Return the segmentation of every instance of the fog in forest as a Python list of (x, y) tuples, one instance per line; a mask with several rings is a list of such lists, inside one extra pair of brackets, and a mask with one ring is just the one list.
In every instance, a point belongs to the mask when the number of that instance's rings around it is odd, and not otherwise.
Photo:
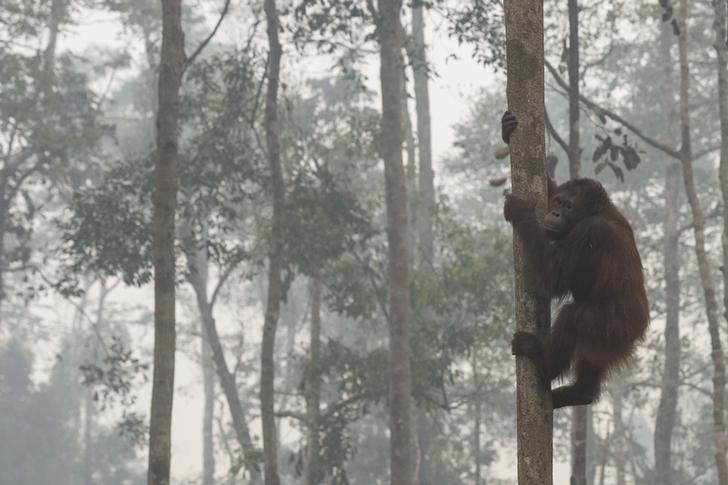
[[(728, 4), (721, 0), (428, 0), (0, 0), (0, 485), (227, 485), (551, 485), (728, 485), (725, 348), (728, 331)], [(563, 191), (546, 211), (547, 172), (558, 183), (583, 177), (598, 181), (610, 197), (593, 203), (594, 192)], [(540, 339), (512, 341), (513, 333), (547, 321), (549, 305), (554, 339), (542, 325)], [(503, 141), (501, 117), (509, 109), (519, 119), (509, 145)], [(551, 387), (567, 386), (580, 374), (576, 387), (549, 394), (539, 377), (561, 375)], [(555, 210), (568, 227), (562, 234), (548, 224)], [(572, 398), (593, 404), (550, 409)], [(543, 37), (543, 52), (530, 50)]]

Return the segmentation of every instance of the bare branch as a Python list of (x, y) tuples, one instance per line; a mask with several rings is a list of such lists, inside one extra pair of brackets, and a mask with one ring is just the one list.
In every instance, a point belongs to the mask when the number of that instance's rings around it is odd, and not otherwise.
[[(649, 145), (676, 159), (680, 160), (680, 151), (667, 146), (644, 133), (643, 131), (617, 114), (609, 110), (602, 107), (580, 94), (579, 98), (582, 103), (594, 111), (602, 114), (608, 118), (612, 119), (631, 131), (635, 135)], [(559, 74), (557, 70), (547, 61), (544, 63), (560, 87), (567, 91), (569, 90), (569, 86)]]
[(193, 53), (192, 55), (188, 57), (182, 68), (182, 74), (183, 76), (188, 66), (191, 65), (196, 58), (202, 51), (216, 34), (223, 20), (228, 12), (231, 0), (225, 0), (225, 4), (218, 20), (215, 26), (207, 38), (205, 38)]

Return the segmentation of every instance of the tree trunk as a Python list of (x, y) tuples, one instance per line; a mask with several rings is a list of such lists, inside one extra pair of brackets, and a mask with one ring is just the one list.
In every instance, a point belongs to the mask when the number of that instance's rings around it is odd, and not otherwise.
[[(245, 463), (245, 469), (249, 471), (251, 484), (256, 484), (260, 482), (260, 473), (258, 463), (258, 454), (247, 425), (246, 414), (239, 396), (234, 375), (229, 369), (213, 314), (212, 304), (208, 298), (207, 277), (207, 266), (206, 243), (203, 249), (194, 246), (187, 228), (185, 228), (185, 248), (188, 264), (189, 275), (188, 279), (194, 290), (201, 318), (203, 331), (203, 356), (208, 355), (207, 359), (203, 359), (203, 364), (207, 364), (208, 369), (211, 358), (227, 402), (233, 425), (235, 436), (242, 451)], [(203, 439), (208, 432), (212, 441), (212, 426), (214, 399), (214, 381), (210, 380), (213, 396), (209, 403), (206, 397)], [(210, 456), (212, 461), (209, 474), (214, 482), (214, 456)], [(203, 460), (203, 473), (205, 468), (206, 455)], [(209, 429), (207, 429), (209, 412)]]
[(580, 70), (579, 47), (578, 16), (579, 11), (577, 0), (568, 0), (569, 34), (568, 68), (569, 88), (569, 170), (571, 179), (579, 178), (581, 163), (580, 158), (581, 154), (580, 143), (579, 118), (579, 86)]
[[(481, 436), (482, 418), (482, 398), (476, 393), (473, 405), (474, 422), (473, 427), (473, 456), (475, 463), (473, 485), (483, 485), (481, 456), (482, 452)], [(473, 377), (473, 385), (475, 389), (479, 388), (481, 378), (478, 366), (478, 354), (474, 351), (471, 361), (471, 366)]]
[(260, 479), (257, 452), (248, 428), (244, 409), (240, 400), (234, 376), (228, 367), (213, 315), (211, 306), (197, 272), (197, 267), (190, 265), (190, 276), (203, 322), (207, 339), (220, 383), (227, 401), (233, 424), (235, 435), (243, 454), (245, 462), (245, 467), (250, 473), (252, 483), (258, 483)]
[[(725, 317), (728, 318), (728, 49), (726, 45), (727, 34), (726, 30), (726, 3), (720, 0), (713, 0), (715, 15), (714, 25), (715, 31), (715, 46), (717, 58), (719, 108), (721, 141), (719, 177), (723, 204), (723, 228), (722, 239), (723, 261), (723, 292)], [(721, 435), (722, 448), (725, 453), (725, 435)], [(719, 452), (721, 447), (716, 447)]]
[(680, 30), (679, 45), (681, 90), (680, 88), (680, 99), (681, 137), (682, 142), (681, 159), (685, 188), (692, 215), (696, 254), (705, 301), (711, 344), (711, 357), (714, 369), (713, 380), (713, 433), (718, 481), (720, 485), (728, 485), (728, 465), (726, 461), (726, 444), (724, 411), (725, 407), (725, 365), (718, 319), (718, 307), (715, 288), (705, 247), (704, 217), (698, 197), (693, 174), (690, 132), (689, 99), (688, 30), (687, 31), (688, 4), (687, 0), (680, 0)]
[(588, 430), (588, 406), (577, 406), (572, 408), (572, 427), (570, 436), (571, 442), (571, 474), (570, 485), (587, 485), (587, 452)]
[[(212, 355), (207, 328), (199, 303), (199, 299), (201, 295), (207, 300), (209, 264), (207, 254), (207, 224), (202, 230), (202, 240), (198, 247), (190, 247), (187, 256), (192, 280), (196, 276), (198, 288), (193, 285), (198, 301), (198, 308), (200, 312), (200, 348), (201, 360), (200, 365), (202, 376), (203, 398), (202, 443), (202, 485), (214, 485), (215, 479), (214, 436), (215, 373), (215, 362)], [(190, 258), (195, 258), (196, 265), (189, 265)]]
[[(568, 94), (569, 108), (569, 151), (568, 149), (570, 179), (575, 179), (579, 177), (581, 164), (580, 157), (581, 153), (580, 144), (579, 113), (579, 85), (580, 71), (578, 25), (578, 0), (568, 0), (569, 36), (568, 65), (569, 90)], [(589, 422), (591, 417), (587, 406), (577, 406), (572, 409), (571, 452), (572, 456), (571, 463), (571, 485), (587, 485), (587, 458)]]
[(326, 482), (320, 460), (320, 404), (321, 382), (320, 363), (321, 355), (321, 306), (322, 286), (320, 276), (316, 275), (311, 279), (310, 286), (311, 310), (309, 360), (306, 376), (305, 394), (307, 423), (307, 451), (304, 474), (305, 485), (317, 485)]
[(613, 449), (613, 453), (616, 473), (616, 485), (626, 485), (625, 476), (626, 461), (625, 450), (627, 445), (626, 436), (626, 431), (623, 419), (623, 407), (624, 385), (623, 379), (620, 377), (613, 381), (612, 387), (614, 432), (613, 439), (615, 445)]
[(43, 54), (43, 68), (47, 76), (45, 81), (50, 82), (52, 75), (55, 71), (55, 65), (57, 46), (57, 42), (60, 28), (67, 13), (68, 0), (51, 0), (48, 33), (48, 39)]
[(402, 95), (403, 131), (403, 137), (405, 144), (406, 162), (405, 166), (406, 182), (406, 186), (408, 197), (408, 236), (409, 240), (408, 245), (410, 249), (408, 253), (410, 267), (414, 267), (417, 253), (416, 249), (417, 245), (417, 223), (418, 209), (416, 145), (407, 100), (406, 73), (403, 69), (402, 74)]
[(205, 325), (201, 318), (200, 323), (201, 335), (200, 339), (201, 357), (201, 366), (203, 385), (204, 401), (203, 414), (202, 437), (203, 450), (202, 453), (203, 463), (202, 476), (202, 485), (214, 485), (215, 481), (215, 475), (214, 418), (215, 390), (215, 381), (214, 364), (209, 343), (206, 334)]
[(421, 266), (427, 266), (432, 269), (434, 254), (434, 248), (433, 225), (436, 205), (435, 201), (434, 174), (432, 163), (431, 132), (429, 85), (424, 27), (424, 10), (421, 2), (416, 2), (412, 7), (413, 56), (410, 61), (412, 65), (414, 82), (416, 114), (417, 118), (417, 137), (419, 161), (419, 186), (417, 227), (418, 237), (419, 261)]
[(409, 327), (411, 318), (408, 242), (408, 218), (406, 180), (402, 158), (402, 72), (403, 66), (400, 15), (402, 0), (378, 0), (379, 22), (378, 29), (381, 52), (380, 76), (382, 96), (382, 107), (380, 153), (384, 161), (388, 247), (389, 319), (390, 336), (389, 345), (390, 395), (390, 478), (392, 485), (413, 485), (410, 341)]
[(263, 435), (263, 449), (265, 468), (265, 485), (280, 485), (277, 460), (278, 448), (275, 415), (275, 366), (274, 357), (276, 334), (281, 302), (283, 295), (281, 276), (283, 256), (285, 217), (285, 188), (280, 157), (280, 149), (278, 113), (278, 92), (282, 49), (279, 39), (280, 26), (275, 0), (264, 0), (269, 50), (268, 77), (265, 111), (265, 131), (268, 160), (270, 165), (273, 215), (270, 239), (267, 298), (262, 338), (260, 400)]
[[(430, 279), (434, 260), (434, 241), (433, 230), (436, 207), (431, 140), (431, 126), (427, 48), (426, 44), (424, 11), (423, 2), (414, 2), (412, 6), (412, 46), (410, 60), (413, 72), (416, 117), (417, 121), (418, 178), (416, 230), (417, 236), (417, 251), (420, 277), (426, 283)], [(417, 429), (419, 448), (419, 485), (428, 485), (428, 456), (431, 427), (430, 427), (427, 413), (423, 408), (417, 408)], [(428, 308), (425, 312), (426, 318), (430, 318), (432, 313)]]
[[(546, 190), (544, 124), (544, 94), (543, 5), (541, 0), (512, 0), (504, 3), (507, 46), (507, 95), (509, 109), (519, 118), (519, 128), (513, 133), (510, 145), (513, 192), (526, 199), (537, 202), (541, 214), (546, 203)], [(540, 382), (534, 365), (525, 357), (518, 357), (516, 361), (517, 395), (518, 485), (552, 484), (552, 413), (550, 393)], [(544, 297), (537, 297), (538, 291), (532, 284), (538, 279), (532, 276), (533, 270), (522, 250), (522, 241), (514, 234), (514, 252), (516, 307), (516, 328), (520, 331), (527, 331), (544, 337), (549, 330), (550, 313), (549, 300)]]
[[(679, 199), (674, 194), (679, 193), (681, 170), (680, 164), (669, 160), (665, 175), (664, 199), (665, 203), (663, 229), (664, 234), (663, 259), (665, 286), (665, 339), (664, 366), (660, 398), (656, 414), (654, 437), (655, 485), (672, 485), (671, 442), (676, 419), (679, 384), (680, 354), (680, 333), (679, 322), (680, 312), (679, 237), (680, 233), (678, 227)], [(670, 140), (676, 134), (677, 110), (674, 100), (673, 61), (670, 50), (674, 37), (670, 26), (666, 24), (662, 27), (660, 48), (664, 75), (664, 110), (666, 114), (665, 132)]]
[(155, 190), (153, 198), (153, 247), (154, 255), (155, 327), (154, 360), (149, 437), (148, 474), (148, 485), (168, 485), (170, 481), (171, 425), (174, 379), (176, 335), (175, 322), (175, 221), (177, 186), (178, 134), (181, 74), (185, 58), (184, 47), (184, 37), (181, 21), (181, 0), (162, 0), (163, 23), (158, 92), (157, 155), (155, 170)]

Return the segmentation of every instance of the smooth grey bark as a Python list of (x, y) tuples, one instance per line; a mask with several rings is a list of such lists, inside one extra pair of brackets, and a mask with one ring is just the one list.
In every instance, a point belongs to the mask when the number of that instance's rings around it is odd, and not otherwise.
[(320, 424), (321, 420), (320, 399), (322, 379), (320, 370), (321, 362), (321, 317), (322, 295), (322, 284), (320, 276), (314, 275), (310, 281), (311, 316), (310, 327), (309, 360), (306, 372), (306, 382), (304, 395), (306, 403), (306, 437), (307, 449), (304, 473), (304, 485), (317, 485), (324, 482), (324, 471), (321, 466), (320, 455)]
[[(728, 56), (726, 18), (727, 12), (726, 2), (719, 0), (713, 0), (714, 12), (715, 48), (717, 56), (717, 69), (721, 142), (720, 155), (719, 178), (723, 204), (723, 231), (721, 240), (723, 255), (723, 295), (725, 316), (728, 320)], [(719, 436), (716, 428), (716, 451), (723, 463), (719, 467), (723, 466), (721, 479), (728, 482), (728, 472), (725, 468), (726, 438), (723, 424), (723, 433)], [(716, 353), (715, 345), (713, 350), (716, 355), (712, 358), (717, 359), (723, 356), (722, 352)], [(721, 390), (725, 388), (725, 377), (723, 373), (723, 378)], [(721, 409), (721, 420), (725, 410)], [(716, 386), (721, 386), (720, 382), (716, 382)]]
[(579, 9), (578, 4), (578, 0), (568, 0), (569, 34), (568, 69), (568, 77), (570, 89), (568, 93), (569, 109), (569, 148), (568, 152), (569, 162), (569, 171), (571, 179), (579, 178), (580, 174), (581, 162), (580, 134), (579, 125), (579, 96), (580, 88), (579, 84), (580, 72), (579, 41), (578, 18)]
[(418, 206), (417, 177), (417, 162), (416, 149), (417, 151), (410, 113), (408, 108), (407, 99), (408, 95), (406, 85), (406, 78), (405, 71), (401, 71), (403, 76), (402, 85), (403, 134), (406, 157), (405, 172), (406, 176), (408, 200), (408, 235), (409, 241), (408, 245), (410, 249), (408, 254), (410, 267), (414, 267), (417, 253), (416, 249), (418, 240), (416, 231), (417, 227)]
[(688, 60), (688, 0), (681, 0), (679, 7), (679, 22), (680, 26), (679, 47), (680, 81), (680, 110), (682, 146), (680, 152), (685, 189), (692, 215), (695, 249), (704, 296), (711, 344), (711, 358), (713, 365), (713, 389), (712, 393), (713, 409), (713, 437), (718, 481), (719, 485), (728, 485), (728, 464), (726, 460), (725, 413), (725, 367), (724, 354), (721, 342), (716, 292), (705, 247), (705, 223), (703, 213), (698, 196), (693, 173), (690, 125), (689, 100), (689, 90), (690, 76)]
[(626, 485), (626, 455), (625, 455), (627, 443), (626, 436), (626, 429), (623, 418), (623, 399), (625, 390), (623, 378), (620, 376), (614, 380), (611, 387), (612, 395), (613, 413), (614, 433), (612, 439), (614, 443), (613, 452), (613, 456), (615, 465), (616, 485)]
[[(568, 92), (569, 114), (569, 137), (568, 148), (569, 170), (570, 180), (580, 177), (581, 158), (579, 116), (580, 67), (578, 17), (579, 9), (577, 0), (568, 0), (569, 38), (568, 63), (568, 79), (570, 88)], [(589, 406), (577, 406), (572, 408), (571, 451), (571, 485), (587, 485), (588, 449), (591, 415)]]
[(418, 171), (418, 210), (417, 225), (419, 256), (419, 265), (433, 267), (434, 247), (433, 227), (436, 205), (434, 183), (434, 173), (432, 159), (431, 134), (431, 123), (427, 53), (424, 28), (424, 9), (421, 2), (417, 2), (412, 7), (413, 53), (411, 60), (413, 74), (417, 123), (417, 142), (419, 162)]
[[(543, 213), (546, 201), (544, 104), (543, 2), (539, 0), (512, 0), (504, 3), (507, 47), (507, 95), (509, 110), (519, 118), (519, 128), (512, 134), (510, 143), (512, 184), (514, 193), (537, 204), (539, 216)], [(535, 366), (525, 357), (516, 357), (517, 397), (518, 485), (552, 484), (552, 406), (550, 393), (539, 381)], [(550, 310), (548, 298), (539, 296), (534, 284), (533, 269), (524, 255), (522, 241), (514, 234), (515, 301), (516, 329), (544, 337), (550, 329)]]
[[(212, 353), (205, 321), (200, 311), (200, 368), (202, 376), (203, 398), (202, 437), (202, 485), (214, 485), (215, 477), (214, 420), (215, 388), (215, 364)], [(191, 275), (190, 279), (196, 278), (197, 285), (194, 289), (198, 300), (202, 294), (207, 299), (209, 276), (209, 264), (207, 252), (207, 225), (205, 224), (201, 231), (202, 241), (198, 247), (189, 247), (187, 255), (189, 268)], [(190, 265), (189, 258), (195, 258), (196, 265)]]
[(587, 452), (589, 411), (588, 406), (576, 406), (572, 408), (572, 417), (570, 438), (571, 444), (571, 472), (570, 485), (587, 485)]
[[(654, 480), (656, 485), (672, 485), (673, 468), (672, 463), (671, 442), (676, 421), (679, 385), (680, 355), (680, 281), (679, 240), (680, 232), (678, 226), (679, 198), (674, 194), (678, 194), (681, 181), (681, 167), (679, 162), (669, 161), (665, 171), (663, 237), (663, 262), (665, 286), (665, 327), (664, 334), (665, 342), (663, 375), (661, 385), (660, 399), (656, 413), (654, 436), (653, 434), (655, 471)], [(670, 50), (674, 39), (671, 27), (667, 24), (663, 24), (660, 39), (660, 53), (663, 69), (665, 123), (667, 136), (671, 139), (676, 136), (678, 116), (674, 97), (673, 62)]]
[(269, 52), (268, 67), (268, 77), (265, 110), (265, 132), (267, 155), (270, 169), (273, 213), (268, 262), (268, 285), (261, 351), (260, 401), (263, 438), (263, 449), (265, 485), (280, 485), (278, 468), (278, 441), (275, 417), (275, 364), (274, 357), (276, 334), (283, 292), (281, 276), (283, 261), (285, 217), (285, 189), (280, 154), (280, 133), (278, 117), (278, 95), (282, 49), (279, 38), (280, 24), (275, 0), (264, 0), (264, 8), (266, 20)]
[(380, 143), (380, 154), (384, 161), (388, 254), (389, 320), (389, 347), (390, 477), (391, 485), (413, 485), (412, 424), (410, 351), (410, 323), (412, 314), (410, 296), (408, 234), (407, 186), (402, 157), (403, 127), (402, 99), (403, 41), (401, 34), (400, 14), (402, 6), (402, 0), (378, 0), (378, 37), (380, 48), (380, 78), (382, 98), (382, 109)]
[(147, 480), (149, 485), (169, 485), (170, 479), (172, 406), (173, 400), (176, 340), (175, 303), (175, 220), (177, 187), (178, 133), (181, 75), (185, 58), (184, 47), (184, 36), (181, 20), (181, 0), (162, 0), (162, 43), (158, 90), (157, 148), (154, 179), (155, 187), (153, 198), (153, 235), (155, 323), (154, 361), (150, 418), (148, 468)]
[[(434, 259), (434, 241), (433, 230), (436, 207), (431, 139), (431, 119), (427, 49), (425, 33), (424, 3), (417, 1), (412, 4), (412, 47), (409, 51), (409, 57), (413, 72), (415, 107), (417, 122), (418, 187), (416, 199), (416, 247), (417, 261), (421, 282), (427, 283), (431, 275)], [(418, 446), (419, 452), (418, 481), (419, 485), (428, 485), (428, 458), (430, 434), (431, 430), (427, 412), (419, 406), (416, 410)], [(425, 315), (429, 319), (432, 312), (426, 308)]]
[(202, 485), (214, 485), (215, 481), (215, 467), (214, 426), (215, 382), (214, 363), (212, 359), (211, 350), (206, 335), (204, 322), (200, 318), (200, 334), (201, 366), (203, 386), (203, 400), (202, 439)]
[(189, 273), (189, 279), (195, 293), (198, 308), (200, 312), (205, 334), (205, 341), (209, 347), (221, 387), (227, 402), (236, 438), (243, 453), (246, 468), (250, 474), (250, 483), (257, 483), (261, 480), (258, 464), (258, 452), (255, 446), (247, 424), (246, 412), (240, 399), (235, 378), (228, 366), (214, 317), (212, 304), (207, 295), (207, 288), (201, 263), (196, 257), (194, 248), (188, 249), (187, 254)]
[[(482, 452), (481, 436), (482, 418), (482, 400), (476, 395), (473, 404), (473, 433), (472, 442), (473, 449), (472, 453), (475, 460), (474, 469), (473, 485), (483, 485), (481, 456)], [(471, 363), (471, 369), (473, 376), (473, 385), (476, 390), (479, 387), (481, 378), (478, 363), (478, 356), (477, 352), (473, 352)]]

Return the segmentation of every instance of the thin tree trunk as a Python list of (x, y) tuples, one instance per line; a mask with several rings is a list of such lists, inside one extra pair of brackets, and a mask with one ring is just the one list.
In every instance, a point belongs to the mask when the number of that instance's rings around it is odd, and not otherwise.
[(626, 442), (626, 432), (622, 414), (623, 414), (623, 405), (624, 383), (621, 377), (614, 380), (612, 387), (614, 433), (613, 440), (615, 444), (613, 453), (616, 472), (616, 485), (626, 485), (625, 476), (626, 459), (625, 454)]
[[(569, 36), (568, 67), (569, 91), (568, 95), (569, 107), (569, 147), (568, 154), (570, 179), (577, 179), (580, 175), (581, 159), (579, 115), (580, 68), (578, 18), (578, 0), (568, 0)], [(588, 485), (587, 475), (588, 461), (587, 456), (591, 415), (589, 406), (576, 406), (572, 410), (571, 451), (572, 456), (571, 463), (571, 485)]]
[(608, 424), (602, 452), (602, 458), (600, 466), (599, 481), (599, 485), (604, 485), (605, 481), (605, 473), (608, 462), (609, 453), (611, 440), (610, 439), (610, 432)]
[(304, 474), (305, 485), (317, 485), (324, 482), (325, 478), (320, 460), (320, 404), (321, 382), (320, 362), (321, 356), (321, 306), (322, 286), (320, 276), (314, 275), (310, 282), (311, 313), (310, 332), (309, 359), (307, 371), (305, 392), (307, 423), (307, 451)]
[[(473, 406), (474, 421), (473, 428), (473, 457), (475, 462), (474, 481), (474, 485), (482, 485), (482, 467), (481, 458), (482, 450), (481, 437), (482, 415), (482, 399), (476, 394)], [(479, 386), (480, 376), (478, 365), (478, 355), (474, 351), (471, 361), (471, 365), (473, 376), (473, 385), (476, 390)]]
[(587, 442), (588, 420), (588, 406), (577, 406), (572, 408), (572, 427), (570, 436), (571, 442), (571, 474), (570, 485), (587, 485)]
[[(718, 87), (721, 142), (719, 176), (723, 205), (723, 227), (722, 239), (723, 261), (723, 295), (725, 316), (728, 320), (728, 58), (726, 18), (726, 3), (720, 0), (714, 0), (715, 18), (714, 22), (715, 36), (715, 47), (717, 55)], [(726, 451), (725, 434), (719, 437), (721, 442), (716, 447), (718, 452)]]
[(424, 10), (421, 2), (416, 2), (412, 9), (413, 48), (414, 54), (411, 60), (413, 72), (417, 123), (417, 137), (419, 161), (418, 228), (419, 265), (431, 268), (433, 264), (434, 249), (433, 225), (436, 206), (435, 202), (434, 173), (432, 162), (430, 105), (427, 57), (424, 28)]
[[(202, 485), (214, 485), (215, 478), (214, 437), (215, 373), (215, 363), (213, 359), (206, 323), (200, 311), (200, 346), (201, 360), (200, 365), (202, 376), (203, 398), (202, 443)], [(209, 264), (207, 254), (207, 224), (202, 229), (202, 242), (196, 247), (190, 247), (187, 255), (192, 279), (197, 277), (195, 291), (198, 300), (202, 296), (207, 300)], [(189, 258), (195, 258), (196, 265), (190, 265)]]
[[(55, 71), (55, 65), (57, 46), (57, 42), (60, 30), (60, 27), (63, 22), (67, 9), (67, 4), (68, 0), (52, 0), (50, 8), (48, 35), (48, 40), (43, 53), (43, 58), (44, 64), (43, 68), (47, 75), (52, 75)], [(49, 83), (53, 77), (49, 76), (46, 79)]]
[(417, 245), (417, 224), (418, 208), (416, 147), (410, 114), (408, 107), (407, 98), (406, 78), (405, 71), (402, 71), (402, 96), (403, 132), (406, 150), (406, 162), (405, 169), (407, 185), (408, 203), (408, 235), (409, 241), (408, 246), (410, 250), (408, 254), (410, 267), (414, 267), (417, 253), (416, 249)]
[(568, 0), (569, 34), (568, 68), (569, 88), (569, 163), (570, 179), (578, 179), (580, 175), (581, 159), (579, 120), (579, 94), (580, 88), (579, 84), (580, 72), (579, 43), (578, 18), (579, 9), (577, 0)]
[[(519, 118), (519, 128), (512, 134), (510, 146), (513, 191), (521, 197), (536, 202), (543, 209), (546, 199), (544, 108), (543, 2), (539, 0), (512, 0), (504, 3), (507, 46), (507, 95), (509, 109)], [(552, 481), (552, 418), (550, 393), (540, 382), (534, 365), (527, 358), (516, 358), (518, 477), (518, 485), (550, 485)], [(514, 234), (514, 258), (516, 305), (516, 330), (530, 332), (543, 337), (549, 332), (550, 311), (549, 302), (545, 297), (538, 297), (538, 292), (533, 283), (537, 278), (531, 276), (534, 270), (523, 253), (521, 240)]]
[(257, 460), (257, 452), (246, 421), (246, 414), (238, 393), (235, 377), (229, 369), (221, 342), (205, 287), (202, 281), (197, 265), (192, 262), (188, 253), (188, 264), (190, 272), (190, 280), (194, 290), (205, 331), (206, 341), (209, 345), (219, 380), (228, 405), (236, 438), (243, 453), (245, 461), (245, 468), (250, 472), (251, 482), (257, 483), (261, 480)]
[(210, 347), (206, 334), (204, 322), (200, 318), (200, 323), (201, 335), (200, 339), (201, 355), (201, 365), (203, 385), (203, 397), (204, 401), (203, 410), (202, 439), (203, 448), (202, 453), (203, 464), (202, 475), (202, 485), (214, 485), (215, 481), (215, 467), (214, 426), (215, 384), (215, 369)]
[(181, 0), (162, 0), (163, 23), (158, 94), (159, 103), (157, 127), (157, 158), (155, 170), (155, 190), (153, 198), (153, 236), (155, 295), (155, 328), (154, 361), (149, 438), (148, 473), (148, 485), (169, 485), (170, 479), (171, 432), (176, 340), (175, 317), (175, 255), (174, 250), (177, 183), (178, 135), (181, 75), (185, 57), (184, 48), (184, 37), (181, 21)]
[(267, 153), (271, 174), (273, 218), (270, 239), (267, 298), (262, 338), (260, 400), (263, 435), (263, 451), (265, 467), (265, 485), (280, 485), (277, 460), (278, 448), (275, 415), (275, 367), (274, 356), (277, 327), (283, 293), (281, 274), (283, 263), (283, 232), (285, 225), (285, 188), (280, 157), (280, 137), (278, 117), (278, 94), (282, 49), (279, 39), (280, 26), (275, 0), (264, 0), (269, 50), (268, 77), (265, 112), (265, 129)]
[(705, 301), (711, 344), (711, 357), (714, 369), (713, 378), (713, 433), (718, 481), (720, 485), (728, 485), (728, 465), (726, 461), (725, 410), (725, 365), (718, 319), (718, 307), (715, 288), (705, 247), (704, 217), (698, 196), (693, 174), (690, 132), (689, 99), (688, 30), (687, 31), (688, 4), (687, 0), (680, 0), (680, 33), (679, 42), (681, 93), (680, 98), (681, 138), (682, 142), (681, 159), (685, 188), (692, 215), (696, 254)]
[[(679, 212), (679, 198), (673, 195), (679, 193), (681, 166), (678, 162), (669, 161), (665, 174), (664, 198), (665, 202), (663, 228), (664, 235), (663, 252), (663, 261), (665, 285), (665, 337), (664, 366), (660, 398), (656, 415), (654, 437), (655, 485), (672, 485), (671, 442), (676, 419), (679, 385), (680, 353), (680, 333), (679, 320), (680, 314), (679, 235), (678, 220), (676, 216)], [(676, 133), (677, 115), (676, 102), (674, 102), (673, 61), (670, 50), (674, 37), (670, 26), (666, 24), (662, 26), (661, 39), (661, 55), (664, 74), (664, 108), (666, 115), (666, 133), (671, 140)]]
[[(417, 122), (418, 175), (416, 230), (419, 273), (425, 285), (431, 276), (434, 259), (434, 242), (433, 229), (436, 208), (431, 140), (431, 123), (427, 48), (425, 34), (425, 23), (423, 3), (418, 1), (412, 4), (412, 27), (413, 41), (410, 58), (413, 72), (416, 117)], [(430, 435), (431, 429), (426, 411), (420, 407), (417, 411), (417, 429), (419, 448), (419, 485), (428, 485), (428, 459)], [(425, 318), (431, 318), (432, 313), (431, 309), (425, 309)]]
[(94, 433), (93, 429), (95, 421), (96, 405), (93, 398), (93, 391), (88, 387), (84, 389), (84, 399), (83, 403), (84, 409), (83, 440), (83, 457), (81, 473), (82, 481), (83, 485), (93, 485), (94, 455)]
[(389, 319), (390, 429), (390, 480), (393, 485), (413, 485), (412, 424), (410, 352), (410, 331), (411, 309), (409, 279), (408, 222), (406, 179), (402, 159), (402, 71), (403, 67), (400, 15), (402, 0), (378, 0), (379, 22), (378, 29), (381, 52), (380, 74), (382, 97), (380, 152), (384, 161), (388, 244)]

